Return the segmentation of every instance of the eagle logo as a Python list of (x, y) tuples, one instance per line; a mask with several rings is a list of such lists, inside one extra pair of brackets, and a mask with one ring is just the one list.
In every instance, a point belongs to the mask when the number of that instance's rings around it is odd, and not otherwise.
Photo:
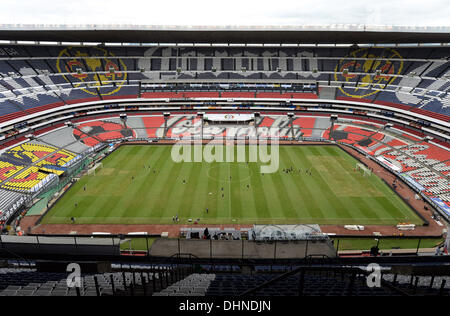
[(88, 94), (97, 96), (98, 92), (87, 89), (90, 88), (100, 88), (99, 93), (103, 96), (107, 96), (112, 95), (119, 91), (126, 82), (127, 78), (127, 68), (125, 64), (120, 58), (116, 58), (114, 54), (102, 48), (96, 47), (90, 47), (89, 52), (80, 48), (68, 47), (60, 51), (56, 63), (57, 71), (63, 75), (63, 77), (67, 82), (72, 83), (75, 88), (79, 88)]
[[(362, 48), (354, 51), (344, 58), (339, 61), (335, 68), (335, 72), (334, 77), (335, 81), (344, 82), (344, 88), (340, 87), (340, 91), (347, 96), (354, 98), (363, 98), (380, 92), (375, 88), (382, 88), (387, 84), (392, 82), (402, 72), (403, 66), (403, 58), (396, 50), (385, 48), (382, 54), (377, 54), (370, 51), (375, 49)], [(351, 81), (356, 86), (348, 86)]]

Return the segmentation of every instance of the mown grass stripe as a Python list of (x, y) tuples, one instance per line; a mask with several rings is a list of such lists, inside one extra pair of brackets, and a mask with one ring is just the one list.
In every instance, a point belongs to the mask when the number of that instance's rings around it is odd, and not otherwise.
[[(323, 185), (327, 187), (328, 195), (332, 197), (336, 207), (337, 217), (342, 218), (358, 217), (362, 218), (371, 216), (370, 209), (365, 205), (363, 199), (358, 199), (358, 203), (354, 202), (350, 203), (348, 201), (352, 201), (351, 197), (342, 195), (337, 196), (330, 185), (334, 182), (330, 181), (340, 177), (339, 182), (345, 182), (349, 185), (355, 188), (359, 188), (360, 183), (357, 182), (353, 176), (347, 172), (349, 165), (343, 165), (340, 159), (334, 159), (336, 163), (332, 164), (325, 163), (321, 165), (322, 168), (328, 171), (329, 176), (325, 179), (320, 173), (316, 173), (322, 178)], [(324, 148), (315, 148), (320, 153)], [(362, 208), (356, 206), (360, 206), (363, 204)], [(329, 149), (326, 153), (330, 153)], [(339, 155), (335, 155), (335, 157), (339, 157)], [(338, 183), (334, 185), (340, 185)]]
[(305, 176), (303, 163), (293, 154), (292, 148), (288, 147), (284, 148), (282, 147), (284, 166), (289, 165), (294, 166), (301, 171), (293, 176), (296, 178), (290, 180), (290, 184), (291, 191), (294, 196), (291, 196), (292, 200), (295, 201), (295, 207), (298, 218), (308, 217), (309, 218), (314, 218), (312, 211), (310, 198), (310, 194), (304, 184), (303, 179)]
[[(261, 163), (174, 163), (170, 155), (172, 146), (159, 145), (155, 146), (122, 146), (103, 161), (103, 169), (94, 176), (84, 177), (72, 187), (45, 217), (43, 223), (70, 223), (70, 216), (77, 217), (77, 223), (117, 224), (134, 223), (171, 223), (173, 215), (178, 213), (181, 223), (187, 223), (188, 218), (201, 219), (200, 224), (230, 224), (234, 223), (263, 224), (289, 224), (308, 223), (331, 224), (395, 224), (399, 221), (420, 223), (419, 219), (399, 197), (376, 176), (364, 177), (353, 172), (356, 160), (337, 147), (327, 146), (280, 146), (280, 170), (273, 174), (261, 175), (260, 170)], [(283, 174), (282, 169), (292, 166), (302, 169), (300, 174)], [(312, 170), (312, 176), (303, 173), (307, 168)], [(149, 164), (152, 168), (151, 172), (142, 167)], [(205, 214), (206, 206), (210, 212)], [(188, 183), (182, 184), (184, 178)]]

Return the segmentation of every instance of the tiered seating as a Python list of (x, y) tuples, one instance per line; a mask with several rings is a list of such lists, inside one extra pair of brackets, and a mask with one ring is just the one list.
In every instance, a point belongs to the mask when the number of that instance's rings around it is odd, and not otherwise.
[(298, 99), (316, 99), (318, 98), (317, 94), (313, 93), (291, 93), (291, 98)]
[[(433, 197), (435, 196), (440, 198), (440, 197), (450, 193), (450, 186), (447, 179), (440, 177), (439, 176), (434, 184), (433, 182), (433, 186), (431, 185), (426, 186), (427, 190), (426, 189), (425, 194), (430, 196)], [(445, 202), (449, 202), (449, 200), (444, 198), (442, 198)]]
[(413, 154), (416, 155), (423, 155), (427, 158), (424, 159), (432, 159), (438, 161), (445, 161), (450, 159), (450, 151), (441, 148), (425, 142), (421, 142), (421, 143), (417, 145), (421, 146), (425, 148), (421, 151), (418, 151)]
[[(237, 296), (248, 290), (280, 276), (280, 274), (262, 272), (266, 270), (283, 272), (288, 271), (293, 267), (285, 266), (261, 267), (260, 273), (254, 274), (207, 273), (203, 274), (197, 273), (191, 274), (177, 282), (167, 285), (165, 278), (160, 278), (158, 273), (160, 266), (150, 267), (143, 266), (132, 272), (120, 271), (108, 273), (82, 274), (81, 279), (80, 296), (139, 295), (170, 296)], [(341, 296), (346, 295), (363, 296), (370, 295), (397, 296), (401, 293), (392, 288), (397, 288), (411, 294), (422, 295), (450, 294), (450, 277), (438, 274), (433, 276), (383, 274), (383, 282), (381, 287), (367, 287), (366, 277), (361, 271), (356, 274), (353, 281), (350, 272), (337, 271), (331, 269), (322, 271), (305, 271), (303, 279), (302, 295), (311, 296)], [(28, 268), (0, 268), (0, 296), (73, 296), (77, 295), (75, 288), (67, 288), (67, 273), (55, 272), (39, 272), (32, 266)], [(300, 276), (296, 274), (257, 290), (251, 295), (258, 296), (299, 296), (300, 284)], [(412, 284), (417, 284), (413, 294)], [(142, 291), (145, 283), (147, 291)], [(149, 272), (144, 269), (150, 269), (155, 272)], [(96, 289), (98, 283), (98, 294)]]
[(20, 207), (22, 203), (26, 199), (24, 195), (16, 192), (4, 190), (0, 189), (0, 230), (2, 227), (18, 207)]
[(142, 119), (144, 126), (145, 126), (148, 137), (153, 138), (158, 137), (157, 132), (158, 129), (164, 126), (164, 120), (163, 116), (154, 116), (152, 117), (143, 117)]
[(52, 103), (43, 105), (36, 106), (28, 109), (26, 111), (27, 114), (31, 114), (43, 111), (54, 109), (59, 107), (64, 106), (64, 102), (54, 102), (56, 103)]
[(24, 192), (32, 189), (50, 173), (61, 175), (65, 170), (65, 165), (76, 157), (74, 154), (66, 150), (61, 149), (59, 150), (55, 147), (29, 142), (11, 148), (5, 152), (0, 157), (0, 181), (2, 181), (2, 188), (10, 189), (16, 191)]
[(446, 114), (437, 113), (425, 110), (418, 108), (414, 108), (410, 110), (413, 112), (414, 112), (427, 116), (428, 116), (444, 121), (449, 122), (450, 120), (449, 116), (450, 110), (444, 109), (443, 107), (442, 112)]
[(259, 127), (271, 127), (275, 120), (274, 118), (266, 116), (265, 115), (262, 119), (262, 120), (258, 126)]
[(283, 98), (283, 96), (278, 92), (257, 92), (256, 95), (257, 98)]
[(182, 95), (175, 92), (144, 92), (146, 93), (142, 93), (141, 96), (143, 98), (182, 98)]
[(445, 142), (441, 140), (434, 138), (431, 142), (435, 144), (440, 145), (442, 147), (450, 149), (450, 142)]
[(316, 119), (315, 117), (297, 117), (293, 122), (294, 127), (296, 125), (300, 126), (301, 132), (302, 132), (304, 137), (310, 137), (312, 134), (313, 129), (315, 125)]
[(396, 147), (397, 148), (401, 146), (405, 146), (408, 144), (403, 141), (398, 139), (393, 139), (386, 144), (392, 147)]
[(448, 161), (438, 163), (434, 165), (433, 164), (433, 169), (434, 169), (440, 172), (445, 175), (450, 176), (450, 160), (446, 160)]
[(104, 100), (121, 99), (128, 99), (137, 98), (139, 93), (139, 86), (137, 85), (133, 85), (135, 86), (129, 85), (131, 86), (122, 86), (119, 91), (118, 91), (111, 95), (106, 95), (102, 96), (103, 101)]
[[(331, 134), (331, 138), (337, 141), (348, 144), (354, 144), (365, 139), (374, 132), (367, 131), (356, 127), (338, 124), (335, 124), (333, 131)], [(322, 137), (328, 139), (330, 133), (330, 129), (328, 129), (323, 132)]]
[(46, 157), (46, 158), (38, 163), (38, 166), (48, 169), (58, 169), (57, 166), (62, 167), (76, 156), (66, 150), (58, 150), (57, 148), (46, 145), (33, 143), (29, 142), (30, 143), (25, 143), (15, 147), (11, 148), (6, 152), (3, 155), (10, 158), (22, 163), (22, 164), (26, 165), (32, 164)]
[(394, 149), (394, 150), (387, 151), (381, 154), (381, 156), (382, 156), (389, 159), (397, 161), (401, 166), (402, 168), (401, 172), (406, 172), (410, 171), (415, 170), (422, 167), (422, 164), (412, 159), (407, 156), (406, 157), (402, 151), (403, 150), (398, 150)]
[(0, 149), (5, 149), (10, 147), (16, 144), (26, 141), (26, 140), (25, 136), (22, 136), (15, 139), (9, 140), (4, 143), (0, 146)]
[(73, 127), (65, 127), (64, 124), (57, 124), (45, 130), (45, 128), (34, 133), (37, 142), (42, 143), (48, 144), (54, 147), (63, 148), (67, 151), (76, 155), (81, 153), (89, 148), (82, 143), (77, 141), (76, 140), (73, 135)]
[(402, 133), (401, 136), (409, 139), (415, 141), (420, 141), (420, 139), (411, 135), (406, 133)]
[(35, 136), (38, 136), (46, 133), (53, 130), (64, 126), (64, 123), (60, 123), (52, 126), (48, 126), (41, 129), (37, 130), (33, 133)]
[(404, 290), (409, 291), (411, 290), (411, 285), (416, 283), (417, 278), (417, 291), (422, 291), (430, 293), (434, 290), (440, 290), (444, 280), (445, 284), (444, 287), (444, 291), (442, 294), (446, 295), (450, 294), (450, 278), (447, 276), (419, 276), (406, 275), (398, 274), (400, 275), (388, 274), (383, 274), (383, 280), (384, 280), (393, 284), (395, 279), (395, 285)]
[[(397, 150), (393, 150), (389, 152), (385, 152), (383, 156), (394, 159), (398, 156), (405, 154), (412, 156), (416, 160), (421, 163), (413, 163), (409, 160), (406, 162), (401, 161), (404, 168), (403, 171), (408, 171), (413, 170), (420, 167), (422, 163), (426, 165), (432, 165), (440, 163), (450, 159), (450, 151), (445, 150), (426, 142), (422, 142), (402, 147)], [(442, 171), (448, 171), (444, 166), (440, 166)], [(394, 141), (389, 142), (393, 143)], [(405, 158), (401, 160), (405, 160)]]
[(180, 119), (176, 121), (176, 124), (170, 127), (167, 132), (167, 137), (171, 137), (175, 138), (182, 137), (189, 137), (195, 134), (199, 134), (200, 124), (201, 126), (201, 121), (202, 120), (197, 117), (193, 116), (181, 116)]
[[(6, 151), (3, 155), (4, 156), (17, 161), (21, 162), (21, 164), (26, 165), (30, 165), (35, 162), (37, 162), (40, 158), (44, 157), (40, 155), (41, 151), (40, 151), (38, 146), (31, 145), (31, 146), (25, 143), (11, 148)], [(34, 151), (39, 154), (35, 155)], [(54, 150), (51, 151), (46, 153), (48, 154)]]
[(111, 140), (129, 137), (136, 137), (135, 131), (131, 129), (125, 129), (122, 124), (110, 121), (102, 120), (97, 121), (92, 121), (79, 124), (73, 132), (75, 138), (83, 143), (88, 146), (92, 147), (96, 145), (101, 142)]
[(185, 92), (182, 94), (184, 98), (218, 98), (219, 96), (219, 92)]
[[(450, 157), (450, 152), (428, 143), (421, 143), (407, 146), (403, 146), (396, 149), (384, 152), (381, 155), (401, 165), (402, 169), (401, 172), (416, 181), (421, 187), (422, 192), (433, 199), (438, 199), (450, 207), (450, 185), (449, 178), (444, 176), (450, 173), (450, 165), (447, 161)], [(439, 174), (440, 172), (444, 177)]]
[(225, 92), (221, 92), (221, 97), (226, 98), (253, 98), (255, 97), (255, 93), (253, 92), (235, 92), (223, 91)]
[[(237, 296), (278, 276), (277, 274), (193, 274), (183, 280), (173, 284), (159, 293), (155, 293), (156, 296)], [(350, 274), (340, 273), (330, 273), (328, 270), (323, 272), (306, 272), (304, 276), (303, 295), (310, 296), (331, 296), (354, 295), (360, 296), (387, 295), (398, 295), (398, 293), (384, 286), (371, 288), (367, 286), (365, 277), (361, 275), (357, 276), (352, 286), (350, 286)], [(298, 296), (300, 280), (298, 274), (274, 283), (269, 286), (264, 287), (252, 294), (256, 296)]]
[[(162, 87), (160, 91), (142, 93), (142, 97), (158, 98), (207, 97), (263, 97), (313, 99), (318, 97), (310, 86), (300, 90), (283, 87), (282, 80), (299, 79), (313, 80), (323, 86), (328, 85), (331, 79), (345, 86), (336, 90), (338, 99), (382, 104), (449, 121), (448, 81), (444, 78), (448, 71), (448, 61), (426, 59), (432, 56), (448, 57), (448, 51), (446, 47), (432, 49), (428, 47), (395, 49), (371, 47), (369, 57), (368, 48), (361, 48), (350, 51), (338, 48), (306, 47), (299, 48), (277, 47), (242, 48), (230, 47), (207, 48), (203, 47), (118, 47), (98, 48), (51, 46), (16, 46), (1, 46), (13, 52), (14, 59), (0, 61), (1, 84), (0, 89), (0, 122), (39, 111), (74, 103), (121, 98), (136, 98), (139, 93), (139, 84), (143, 79), (160, 80), (179, 78), (192, 80), (215, 79), (275, 80), (278, 89), (267, 89), (261, 84), (255, 85), (253, 91), (228, 91), (225, 83), (222, 90), (196, 91), (190, 87), (173, 89)], [(349, 69), (351, 73), (342, 75), (343, 67)], [(372, 74), (377, 70), (381, 72), (380, 76)], [(63, 63), (59, 56), (68, 58)], [(242, 71), (244, 66), (247, 72)]]
[[(77, 296), (76, 289), (67, 287), (67, 274), (56, 272), (39, 272), (33, 269), (0, 269), (0, 296)], [(99, 287), (100, 295), (105, 296), (113, 295), (111, 277), (113, 278), (115, 291), (120, 295), (129, 294), (125, 286), (135, 282), (134, 286), (141, 286), (143, 282), (139, 273), (133, 274), (127, 271), (123, 274), (119, 272), (104, 274), (88, 274), (82, 276), (82, 285), (80, 289), (81, 296), (97, 296), (94, 278), (96, 276)], [(152, 281), (152, 274), (146, 275), (146, 284)], [(126, 284), (124, 286), (124, 277)], [(139, 294), (135, 288), (136, 294)]]
[(160, 292), (154, 294), (154, 296), (205, 296), (209, 287), (217, 275), (212, 274), (192, 274), (186, 278), (176, 283), (171, 285), (165, 289)]
[(98, 139), (94, 137), (88, 137), (81, 133), (80, 132), (80, 136), (77, 136), (78, 132), (78, 131), (75, 130), (74, 133), (75, 137), (81, 142), (85, 145), (89, 147), (93, 147), (99, 144), (100, 143), (99, 139)]
[(11, 179), (7, 181), (2, 184), (2, 188), (14, 190), (14, 191), (25, 192), (29, 191), (45, 178), (46, 178), (48, 174), (39, 171), (39, 168), (34, 166), (28, 168), (24, 171), (15, 176)]
[(426, 195), (439, 205), (443, 204), (449, 207), (442, 210), (449, 216), (448, 208), (450, 208), (450, 184), (447, 178), (442, 177), (430, 170), (418, 169), (407, 174), (414, 179), (418, 183), (425, 188), (422, 192)]
[[(181, 276), (187, 274), (187, 268), (183, 271), (178, 272), (168, 265), (138, 265), (112, 264), (111, 266), (116, 271), (109, 273), (90, 273), (81, 275), (81, 285), (79, 289), (81, 296), (110, 296), (115, 295), (120, 296), (137, 295), (135, 296), (149, 295), (166, 287), (170, 284), (161, 272), (173, 273)], [(69, 288), (67, 285), (67, 273), (55, 272), (43, 272), (36, 270), (34, 262), (27, 262), (28, 267), (8, 268), (0, 268), (0, 296), (76, 296), (77, 292), (75, 288)], [(96, 282), (98, 285), (98, 295), (97, 293)]]
[(24, 168), (24, 166), (19, 165), (17, 162), (5, 159), (1, 157), (0, 158), (0, 181), (3, 181), (7, 179)]
[(413, 134), (421, 138), (422, 138), (426, 135), (418, 131), (411, 129), (407, 129), (397, 124), (394, 124), (393, 127), (395, 129), (408, 132), (408, 133)]
[(381, 154), (382, 152), (390, 150), (387, 146), (381, 143), (378, 143), (376, 147), (369, 151), (366, 150), (366, 151), (369, 155), (376, 156)]

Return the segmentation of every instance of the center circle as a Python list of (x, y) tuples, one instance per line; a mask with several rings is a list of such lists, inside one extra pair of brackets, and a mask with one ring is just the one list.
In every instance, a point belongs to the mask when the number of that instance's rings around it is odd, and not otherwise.
[[(251, 178), (253, 172), (252, 171), (248, 166), (246, 163), (228, 163), (229, 165), (230, 171), (227, 175), (226, 177), (218, 178), (218, 173), (216, 176), (214, 170), (216, 170), (220, 168), (221, 167), (217, 165), (212, 167), (208, 169), (207, 173), (208, 177), (215, 181), (220, 182), (244, 182)], [(229, 175), (233, 173), (234, 170), (240, 170), (238, 169), (245, 170), (250, 174), (247, 177), (243, 178), (239, 178), (239, 181), (236, 180), (236, 178), (229, 179)]]

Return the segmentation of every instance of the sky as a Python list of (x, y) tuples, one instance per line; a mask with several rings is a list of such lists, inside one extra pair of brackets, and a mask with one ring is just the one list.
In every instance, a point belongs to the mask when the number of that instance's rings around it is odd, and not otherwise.
[(450, 26), (450, 0), (410, 0), (406, 1), (392, 0), (266, 0), (249, 1), (241, 0), (226, 0), (222, 1), (202, 0), (88, 0), (1, 0), (0, 24), (122, 24), (145, 25), (190, 25), (203, 26), (219, 25), (260, 26), (264, 25), (279, 26), (353, 24), (380, 26), (381, 25), (406, 26)]

